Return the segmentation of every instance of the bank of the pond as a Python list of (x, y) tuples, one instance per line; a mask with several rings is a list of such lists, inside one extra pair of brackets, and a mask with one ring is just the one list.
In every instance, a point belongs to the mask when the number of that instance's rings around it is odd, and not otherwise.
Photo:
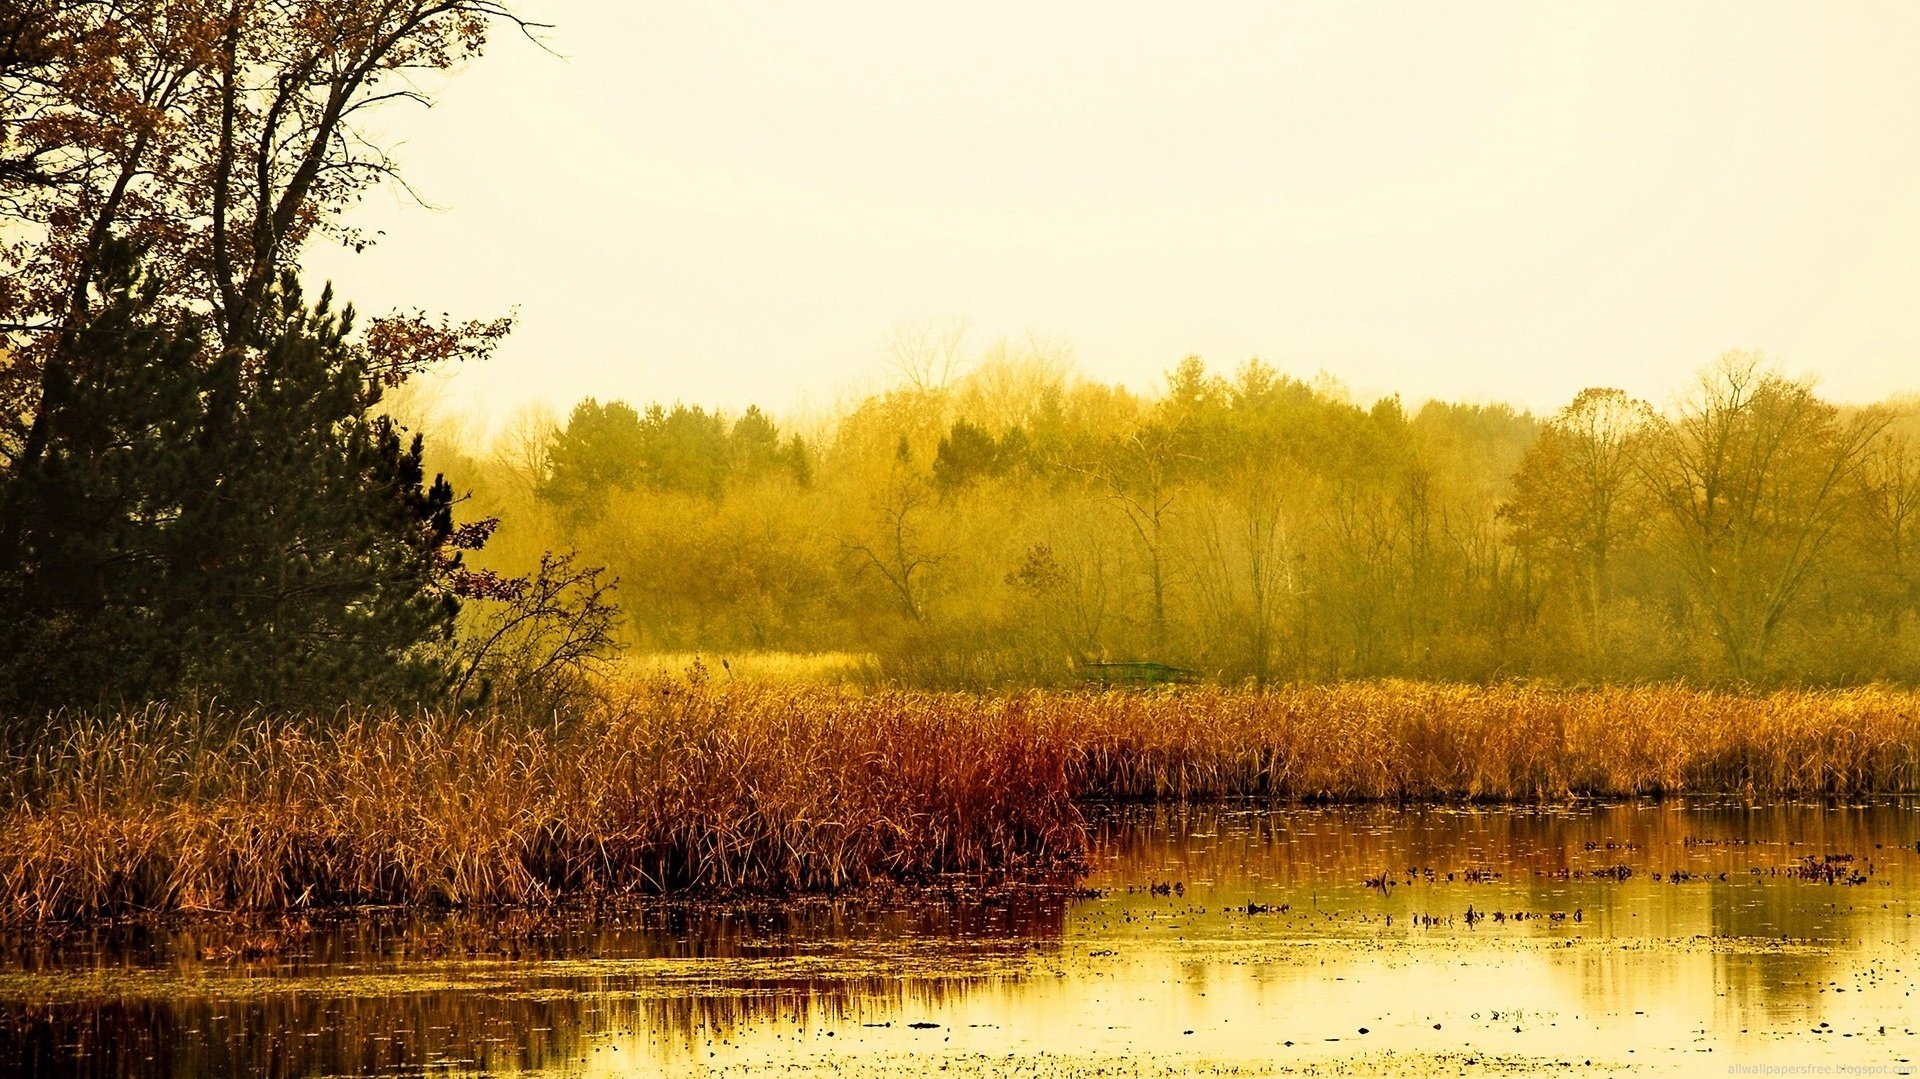
[(1085, 852), (1084, 799), (1549, 800), (1688, 792), (1780, 797), (1920, 791), (1920, 696), (1881, 689), (1746, 696), (1661, 687), (1573, 691), (1383, 683), (1267, 690), (981, 696), (656, 680), (609, 688), (596, 704), (557, 722), (511, 716), (357, 713), (322, 722), (153, 710), (119, 717), (57, 719), (12, 755), (0, 824), (0, 920), (19, 925), (142, 912), (257, 911), (369, 902), (437, 905), (541, 903), (560, 895), (600, 892), (782, 892), (845, 888), (875, 881), (1070, 866)]

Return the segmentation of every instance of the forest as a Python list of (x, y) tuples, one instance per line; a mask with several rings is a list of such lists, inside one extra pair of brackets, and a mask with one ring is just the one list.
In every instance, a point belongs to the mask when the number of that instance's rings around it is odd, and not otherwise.
[(1607, 388), (1591, 388), (1548, 417), (1501, 405), (1356, 400), (1331, 378), (1293, 378), (1255, 359), (1226, 371), (1189, 356), (1171, 367), (1159, 392), (1142, 393), (1077, 375), (1058, 346), (998, 343), (970, 355), (953, 327), (923, 327), (894, 335), (895, 384), (826, 418), (780, 424), (756, 407), (733, 416), (698, 406), (582, 400), (563, 416), (528, 406), (494, 439), (443, 439), (441, 465), (471, 491), (477, 510), (507, 522), (485, 557), (524, 572), (544, 549), (567, 548), (618, 577), (625, 616), (620, 642), (637, 653), (846, 652), (866, 656), (865, 675), (892, 684), (961, 688), (1076, 684), (1086, 661), (1155, 660), (1230, 684), (1379, 678), (1566, 684), (1678, 681), (1770, 687), (1913, 681), (1919, 674), (1920, 412), (1909, 397), (1865, 407), (1834, 404), (1763, 356), (1733, 351), (1703, 364), (1689, 391), (1663, 409)]

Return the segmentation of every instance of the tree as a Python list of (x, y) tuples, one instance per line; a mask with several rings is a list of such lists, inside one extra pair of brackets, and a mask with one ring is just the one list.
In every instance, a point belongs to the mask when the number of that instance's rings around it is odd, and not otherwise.
[(0, 711), (38, 710), (92, 693), (138, 695), (178, 679), (178, 636), (166, 633), (170, 610), (192, 594), (175, 592), (165, 579), (174, 545), (169, 525), (192, 495), (188, 479), (202, 424), (200, 342), (194, 325), (168, 327), (154, 317), (155, 282), (136, 279), (130, 259), (102, 274), (107, 301), (96, 316), (76, 333), (75, 352), (91, 362), (62, 369), (49, 383), (45, 399), (49, 448), (31, 467), (0, 476), (0, 501), (14, 516), (14, 557), (0, 563), (0, 606), (10, 613), (0, 624)]
[(1181, 477), (1185, 461), (1173, 432), (1161, 424), (1147, 424), (1125, 435), (1112, 437), (1078, 470), (1094, 482), (1101, 495), (1121, 510), (1144, 556), (1149, 598), (1149, 645), (1157, 655), (1165, 648), (1167, 633), (1167, 604), (1171, 561), (1167, 533), (1182, 490)]
[(726, 468), (732, 478), (751, 480), (778, 469), (785, 463), (778, 427), (756, 406), (750, 406), (732, 425), (727, 435)]
[(629, 490), (639, 486), (645, 438), (640, 414), (625, 402), (615, 401), (603, 405), (593, 398), (585, 398), (574, 407), (564, 428), (556, 433), (547, 452), (545, 480), (537, 490), (540, 497), (554, 504), (575, 523), (592, 518), (609, 494), (618, 490)]
[(721, 417), (700, 407), (677, 404), (670, 409), (650, 405), (642, 418), (639, 467), (642, 482), (655, 489), (717, 497), (727, 476), (730, 449), (727, 431)]
[(420, 699), (440, 692), (450, 675), (443, 654), (468, 577), (460, 553), (483, 545), (492, 523), (455, 527), (452, 488), (443, 478), (425, 480), (422, 440), (372, 412), (383, 391), (366, 350), (350, 342), (352, 312), (333, 314), (329, 295), (309, 309), (290, 275), (269, 291), (257, 350), (204, 362), (200, 324), (163, 315), (164, 284), (140, 273), (124, 246), (112, 245), (96, 279), (98, 299), (44, 400), (46, 451), (7, 479), (6, 499), (20, 511), (16, 559), (6, 564), (11, 617), (3, 628), (10, 706), (19, 709), (143, 699), (191, 690), (277, 706), (321, 705), (356, 699)]
[[(155, 311), (209, 310), (205, 345), (209, 354), (254, 348), (275, 308), (277, 283), (307, 238), (321, 233), (364, 244), (338, 227), (338, 214), (371, 184), (394, 173), (393, 162), (367, 136), (364, 122), (381, 106), (401, 100), (427, 101), (413, 75), (448, 70), (483, 50), (490, 26), (502, 22), (528, 29), (500, 0), (384, 0), (378, 3), (329, 3), (322, 0), (32, 0), (20, 22), (0, 17), (0, 133), (0, 331), (17, 335), (0, 369), (0, 453), (9, 468), (31, 468), (51, 438), (40, 402), (47, 387), (66, 379), (76, 333), (93, 319), (89, 306), (116, 240), (135, 244), (162, 287)], [(391, 378), (443, 357), (483, 352), (506, 331), (505, 321), (450, 326), (413, 315), (374, 325), (368, 336), (374, 362)], [(0, 556), (13, 539), (9, 527), (0, 529)]]
[(513, 489), (520, 495), (536, 497), (549, 481), (551, 474), (551, 452), (560, 428), (552, 408), (544, 402), (529, 402), (519, 406), (492, 444), (491, 463), (511, 478)]
[(1790, 381), (1765, 369), (1758, 356), (1731, 351), (1706, 373), (1671, 425), (1661, 431), (1646, 458), (1646, 475), (1663, 510), (1670, 555), (1685, 574), (1695, 606), (1722, 647), (1728, 671), (1738, 680), (1760, 677), (1776, 633), (1791, 614), (1807, 580), (1824, 557), (1844, 511), (1843, 495), (1887, 416), (1872, 410), (1845, 420), (1804, 383)]
[(954, 414), (985, 429), (989, 434), (1002, 435), (1010, 429), (1029, 426), (1038, 413), (1058, 408), (1072, 360), (1071, 348), (1030, 334), (1017, 344), (1003, 339), (988, 346), (965, 376), (959, 379), (952, 393)]
[(783, 454), (790, 479), (798, 486), (807, 487), (812, 483), (814, 468), (812, 452), (807, 442), (798, 433), (788, 437)]
[(1210, 624), (1223, 632), (1221, 653), (1231, 670), (1262, 683), (1269, 681), (1291, 607), (1301, 587), (1296, 573), (1299, 554), (1292, 526), (1288, 494), (1299, 487), (1299, 478), (1278, 456), (1251, 451), (1216, 480), (1211, 498), (1202, 501), (1197, 515), (1196, 590)]
[(984, 429), (965, 420), (955, 421), (950, 431), (937, 445), (932, 468), (934, 483), (944, 493), (955, 492), (982, 478), (1004, 476), (1014, 469), (1028, 465), (1032, 455), (1031, 446), (1023, 429), (1011, 426), (997, 439)]
[(964, 319), (952, 318), (944, 320), (925, 319), (899, 324), (887, 336), (884, 347), (885, 363), (910, 393), (925, 396), (943, 396), (962, 363), (962, 349), (969, 327)]
[(1876, 588), (1876, 604), (1896, 619), (1900, 613), (1913, 610), (1920, 597), (1920, 524), (1920, 450), (1906, 434), (1890, 432), (1877, 439), (1862, 460), (1856, 479), (1854, 524)]
[(933, 502), (927, 483), (917, 475), (897, 474), (873, 498), (863, 534), (842, 538), (845, 549), (858, 556), (859, 571), (871, 568), (880, 574), (897, 600), (901, 614), (912, 623), (925, 619), (925, 577), (944, 560), (944, 554), (930, 546), (925, 538), (924, 520)]
[(1545, 427), (1514, 475), (1512, 496), (1498, 512), (1512, 527), (1512, 543), (1561, 576), (1577, 600), (1589, 652), (1601, 651), (1603, 614), (1615, 596), (1615, 561), (1620, 549), (1643, 531), (1650, 506), (1645, 503), (1643, 480), (1648, 446), (1658, 426), (1651, 407), (1616, 389), (1585, 389)]
[(1314, 456), (1313, 544), (1309, 550), (1305, 602), (1308, 625), (1325, 674), (1338, 677), (1387, 673), (1395, 668), (1396, 642), (1404, 643), (1419, 602), (1417, 593), (1430, 585), (1417, 575), (1417, 549), (1429, 516), (1424, 475), (1412, 451), (1409, 428), (1397, 398), (1383, 398), (1367, 409), (1340, 404), (1326, 410), (1318, 421), (1326, 429)]

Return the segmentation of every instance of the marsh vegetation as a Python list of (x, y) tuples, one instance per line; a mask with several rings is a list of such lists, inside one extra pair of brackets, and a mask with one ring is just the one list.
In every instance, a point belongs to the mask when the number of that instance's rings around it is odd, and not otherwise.
[(1073, 876), (1086, 858), (1088, 804), (1147, 800), (1176, 803), (1250, 797), (1288, 801), (1493, 802), (1557, 805), (1585, 799), (1711, 793), (1769, 799), (1920, 791), (1920, 710), (1910, 694), (1878, 689), (1746, 696), (1667, 688), (1562, 691), (1386, 683), (1248, 691), (1034, 692), (988, 696), (759, 683), (721, 684), (699, 668), (690, 679), (649, 679), (606, 688), (590, 707), (542, 721), (506, 714), (346, 711), (325, 722), (160, 708), (108, 719), (58, 719), (11, 752), (0, 846), (0, 914), (15, 925), (130, 915), (287, 911), (342, 904), (534, 905), (616, 894), (782, 895), (890, 882), (929, 883), (947, 874)]

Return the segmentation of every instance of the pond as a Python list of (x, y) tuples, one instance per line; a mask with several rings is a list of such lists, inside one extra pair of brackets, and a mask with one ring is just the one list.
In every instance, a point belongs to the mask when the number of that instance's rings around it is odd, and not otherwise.
[(1800, 1067), (1858, 1074), (1905, 1074), (1920, 1055), (1920, 845), (1920, 801), (1752, 805), (1728, 800), (1670, 800), (1547, 808), (1215, 807), (1096, 809), (1091, 874), (1072, 885), (959, 886), (777, 904), (652, 904), (588, 911), (414, 917), (388, 910), (248, 927), (209, 924), (11, 939), (0, 965), (0, 1072), (52, 1075), (381, 1074), (975, 1075), (1598, 1074), (1754, 1074)]

